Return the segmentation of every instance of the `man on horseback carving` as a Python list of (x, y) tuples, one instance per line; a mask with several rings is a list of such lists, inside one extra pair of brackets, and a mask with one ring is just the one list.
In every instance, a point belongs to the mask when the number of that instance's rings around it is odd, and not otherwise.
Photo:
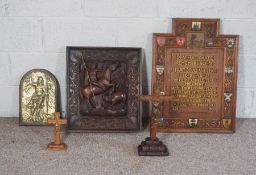
[(92, 73), (94, 74), (91, 74), (91, 70), (90, 72), (91, 84), (96, 86), (102, 89), (106, 89), (106, 87), (112, 86), (114, 85), (110, 83), (110, 77), (108, 77), (109, 73), (110, 73), (116, 70), (118, 66), (118, 64), (115, 64), (111, 65), (106, 69), (103, 71), (103, 75), (102, 76), (98, 81), (97, 76), (97, 72), (101, 71), (103, 70), (97, 70), (96, 67), (98, 66), (95, 66), (95, 70)]
[(96, 81), (92, 81), (90, 75), (89, 71), (86, 66), (84, 67), (87, 69), (88, 77), (89, 75), (88, 79), (89, 85), (86, 85), (82, 90), (82, 95), (85, 97), (87, 97), (88, 103), (94, 108), (96, 107), (93, 101), (92, 97), (99, 95), (105, 92), (110, 88), (114, 86), (115, 85), (111, 83), (111, 73), (115, 71), (118, 67), (119, 65), (120, 64), (116, 63), (108, 66), (103, 72), (101, 77), (97, 82), (97, 74), (98, 73), (94, 74), (94, 78)]

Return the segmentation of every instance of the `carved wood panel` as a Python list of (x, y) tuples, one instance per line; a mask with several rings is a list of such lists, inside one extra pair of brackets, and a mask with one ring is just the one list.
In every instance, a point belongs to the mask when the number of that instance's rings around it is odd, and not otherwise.
[(68, 87), (67, 92), (67, 106), (68, 128), (71, 131), (109, 131), (113, 132), (122, 131), (133, 131), (141, 129), (141, 105), (137, 98), (141, 94), (140, 77), (140, 67), (141, 55), (142, 53), (140, 48), (111, 48), (67, 47), (67, 83)]
[(162, 110), (162, 117), (159, 118), (158, 127), (158, 131), (171, 132), (235, 132), (236, 114), (237, 68), (238, 40), (238, 35), (219, 35), (220, 19), (205, 19), (175, 18), (173, 21), (173, 34), (163, 33), (155, 33), (153, 36), (153, 56), (152, 93), (155, 95), (167, 95), (172, 96), (172, 100), (164, 103)]

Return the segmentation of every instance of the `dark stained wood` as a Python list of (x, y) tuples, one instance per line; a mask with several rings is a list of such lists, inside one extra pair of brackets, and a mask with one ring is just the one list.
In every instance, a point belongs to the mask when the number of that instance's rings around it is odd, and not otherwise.
[(137, 131), (142, 128), (142, 105), (138, 99), (138, 96), (142, 94), (143, 88), (141, 73), (141, 66), (142, 48), (127, 48), (105, 47), (67, 47), (67, 107), (68, 131), (73, 132), (124, 132)]
[(162, 107), (162, 103), (165, 101), (168, 101), (173, 98), (169, 96), (140, 96), (140, 100), (150, 102), (152, 105), (152, 113), (150, 129), (150, 137), (147, 137), (138, 147), (138, 154), (141, 156), (168, 156), (169, 154), (167, 147), (158, 139), (156, 135), (157, 133), (157, 129), (158, 121), (160, 117), (160, 111)]
[(152, 89), (153, 96), (167, 95), (172, 97), (169, 101), (165, 101), (161, 113), (162, 117), (158, 126), (157, 130), (161, 132), (210, 132), (231, 133), (235, 131), (236, 115), (237, 70), (237, 60), (239, 35), (220, 35), (219, 26), (220, 28), (220, 19), (211, 19), (173, 18), (173, 34), (163, 33), (154, 33), (153, 38)]

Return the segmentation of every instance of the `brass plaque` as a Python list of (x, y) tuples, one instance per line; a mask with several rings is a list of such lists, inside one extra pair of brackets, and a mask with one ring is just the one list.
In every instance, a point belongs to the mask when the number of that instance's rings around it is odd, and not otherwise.
[(42, 69), (33, 69), (26, 73), (22, 78), (20, 82), (20, 125), (48, 125), (47, 119), (52, 117), (52, 114), (57, 111), (57, 81), (53, 74), (46, 70)]
[(161, 123), (158, 126), (158, 131), (167, 132), (215, 132), (230, 133), (235, 131), (236, 113), (237, 66), (238, 44), (239, 35), (220, 35), (219, 29), (220, 23), (220, 19), (175, 18), (172, 25), (173, 33), (155, 33), (153, 36), (153, 54), (152, 95), (164, 95), (171, 96), (171, 100), (163, 102), (160, 119)]

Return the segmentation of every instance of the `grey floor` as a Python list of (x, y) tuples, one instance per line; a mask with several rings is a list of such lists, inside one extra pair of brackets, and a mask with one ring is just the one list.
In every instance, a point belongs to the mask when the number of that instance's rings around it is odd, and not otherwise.
[(137, 154), (137, 146), (148, 134), (148, 130), (137, 133), (117, 133), (113, 134), (91, 133), (74, 133), (63, 136), (64, 141), (68, 146), (68, 150), (64, 152), (54, 152), (46, 150), (46, 145), (52, 140), (53, 132), (53, 127), (32, 127), (18, 126), (18, 118), (0, 118), (0, 174), (18, 174), (26, 175), (35, 174), (60, 174), (65, 175), (76, 174), (95, 175), (106, 174), (113, 175), (118, 174), (138, 175), (136, 174), (157, 175), (171, 175), (217, 175), (221, 174), (226, 175), (256, 175), (256, 119), (239, 119), (237, 123), (237, 130), (235, 134), (197, 134), (191, 133), (187, 134), (175, 133), (161, 133), (157, 136), (169, 147), (170, 157), (139, 157)]

